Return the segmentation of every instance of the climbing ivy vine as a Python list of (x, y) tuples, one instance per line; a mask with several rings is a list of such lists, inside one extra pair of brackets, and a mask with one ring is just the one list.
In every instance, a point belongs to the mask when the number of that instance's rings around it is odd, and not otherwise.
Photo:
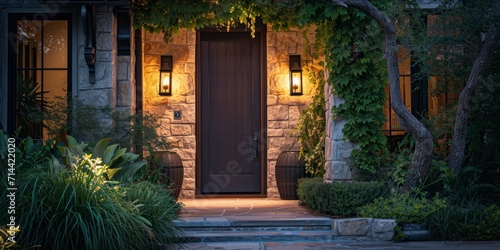
[[(359, 146), (351, 155), (357, 167), (370, 173), (374, 173), (380, 164), (380, 154), (387, 153), (386, 139), (380, 130), (385, 121), (383, 110), (385, 102), (385, 88), (387, 84), (387, 74), (385, 64), (382, 58), (383, 46), (383, 35), (374, 21), (356, 10), (340, 9), (338, 18), (334, 18), (333, 25), (329, 23), (322, 24), (318, 31), (319, 36), (328, 40), (325, 44), (325, 58), (329, 76), (328, 82), (334, 86), (335, 93), (346, 101), (342, 104), (333, 108), (335, 118), (345, 118), (347, 121), (343, 130), (345, 137)], [(353, 49), (363, 53), (352, 54)]]
[[(347, 122), (343, 130), (345, 137), (359, 146), (359, 150), (354, 151), (352, 155), (358, 168), (374, 174), (377, 168), (379, 156), (386, 151), (386, 140), (381, 131), (384, 121), (383, 106), (385, 102), (385, 88), (387, 84), (386, 66), (382, 60), (383, 40), (380, 29), (373, 20), (358, 10), (333, 5), (331, 1), (304, 0), (184, 0), (132, 0), (132, 10), (135, 25), (151, 32), (165, 32), (167, 41), (177, 31), (182, 28), (197, 29), (209, 26), (216, 26), (228, 29), (243, 23), (253, 32), (255, 28), (256, 17), (262, 17), (263, 22), (272, 25), (273, 30), (284, 30), (293, 26), (301, 28), (307, 26), (316, 27), (316, 42), (321, 45), (325, 55), (326, 67), (329, 73), (328, 83), (334, 85), (335, 93), (344, 99), (345, 103), (333, 109), (335, 116), (345, 118)], [(372, 0), (372, 4), (383, 10), (389, 5), (390, 0)], [(352, 57), (352, 46), (363, 52), (363, 56)]]

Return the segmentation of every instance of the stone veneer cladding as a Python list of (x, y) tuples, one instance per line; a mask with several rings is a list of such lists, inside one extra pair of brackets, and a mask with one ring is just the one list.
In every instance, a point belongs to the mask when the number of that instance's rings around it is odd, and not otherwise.
[[(178, 153), (182, 160), (184, 168), (184, 179), (181, 194), (181, 198), (194, 198), (195, 190), (195, 163), (196, 149), (195, 126), (195, 56), (196, 34), (195, 30), (190, 31), (183, 29), (173, 36), (172, 42), (166, 44), (163, 40), (163, 34), (153, 34), (146, 32), (144, 36), (144, 47), (143, 51), (144, 57), (143, 69), (144, 74), (143, 79), (143, 111), (159, 115), (162, 125), (162, 129), (159, 133), (166, 136), (168, 141), (172, 144), (174, 151)], [(173, 61), (172, 96), (158, 96), (158, 89), (160, 59), (160, 55), (173, 55)], [(182, 112), (182, 119), (178, 120), (173, 120), (173, 112), (178, 110)]]
[[(114, 8), (109, 6), (96, 6), (96, 47), (95, 76), (95, 82), (90, 84), (89, 77), (89, 70), (87, 65), (83, 56), (85, 45), (85, 35), (80, 31), (78, 35), (78, 76), (76, 97), (84, 103), (100, 107), (108, 107), (116, 111), (117, 103), (117, 42), (116, 44), (117, 28), (116, 17), (114, 13)], [(99, 123), (105, 127), (111, 127), (113, 121), (109, 116), (103, 115), (102, 117), (98, 117)]]
[[(146, 33), (144, 41), (144, 111), (153, 113), (160, 116), (165, 129), (161, 132), (166, 136), (182, 159), (185, 168), (183, 185), (181, 193), (181, 198), (194, 198), (195, 190), (195, 158), (196, 154), (195, 121), (195, 63), (196, 31), (183, 29), (173, 36), (172, 42), (164, 43), (162, 34), (156, 34)], [(314, 32), (308, 32), (309, 45), (306, 49), (306, 40), (303, 36), (301, 30), (295, 29), (285, 32), (273, 32), (269, 26), (266, 39), (267, 61), (267, 148), (267, 196), (271, 198), (279, 198), (275, 177), (275, 167), (277, 158), (282, 151), (291, 150), (299, 150), (299, 146), (296, 136), (290, 136), (297, 122), (301, 111), (306, 108), (311, 99), (312, 87), (309, 83), (305, 65), (314, 62), (309, 54), (314, 42)], [(301, 54), (303, 68), (304, 96), (289, 96), (289, 75), (288, 58), (290, 54)], [(172, 55), (174, 64), (172, 96), (158, 96), (159, 59), (161, 55)], [(182, 110), (182, 120), (173, 120), (173, 110)]]

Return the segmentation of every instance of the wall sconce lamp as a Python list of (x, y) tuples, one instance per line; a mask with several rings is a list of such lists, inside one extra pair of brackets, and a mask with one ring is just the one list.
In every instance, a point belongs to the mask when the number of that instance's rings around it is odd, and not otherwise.
[(159, 95), (164, 96), (170, 96), (172, 93), (172, 60), (173, 62), (172, 56), (165, 55), (167, 56), (161, 56), (160, 64), (160, 68), (159, 89)]
[(290, 55), (289, 57), (290, 79), (290, 95), (301, 95), (303, 94), (302, 85), (302, 72), (300, 55)]

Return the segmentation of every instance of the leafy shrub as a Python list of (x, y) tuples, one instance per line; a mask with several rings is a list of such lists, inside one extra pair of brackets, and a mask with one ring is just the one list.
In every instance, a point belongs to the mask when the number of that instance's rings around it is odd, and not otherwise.
[(300, 201), (312, 209), (327, 214), (339, 216), (351, 216), (356, 215), (359, 207), (371, 202), (376, 198), (382, 195), (385, 189), (385, 185), (380, 182), (345, 182), (323, 183), (322, 178), (299, 179), (298, 195)]
[(360, 215), (364, 217), (395, 219), (398, 223), (423, 223), (426, 217), (432, 213), (446, 206), (446, 201), (436, 196), (432, 199), (428, 199), (424, 197), (417, 197), (409, 193), (403, 193), (401, 194), (392, 194), (390, 198), (382, 197), (378, 198), (372, 203), (359, 208)]

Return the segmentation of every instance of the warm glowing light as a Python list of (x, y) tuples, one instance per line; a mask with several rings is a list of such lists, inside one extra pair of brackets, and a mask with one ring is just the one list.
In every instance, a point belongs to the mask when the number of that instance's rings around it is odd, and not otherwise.
[(299, 76), (296, 74), (294, 74), (293, 77), (293, 87), (295, 90), (298, 89), (299, 80)]
[(165, 74), (163, 78), (162, 84), (162, 88), (167, 91), (169, 90), (170, 86), (170, 79), (169, 74)]
[(293, 72), (292, 75), (292, 92), (295, 93), (301, 92), (300, 85), (300, 72)]

